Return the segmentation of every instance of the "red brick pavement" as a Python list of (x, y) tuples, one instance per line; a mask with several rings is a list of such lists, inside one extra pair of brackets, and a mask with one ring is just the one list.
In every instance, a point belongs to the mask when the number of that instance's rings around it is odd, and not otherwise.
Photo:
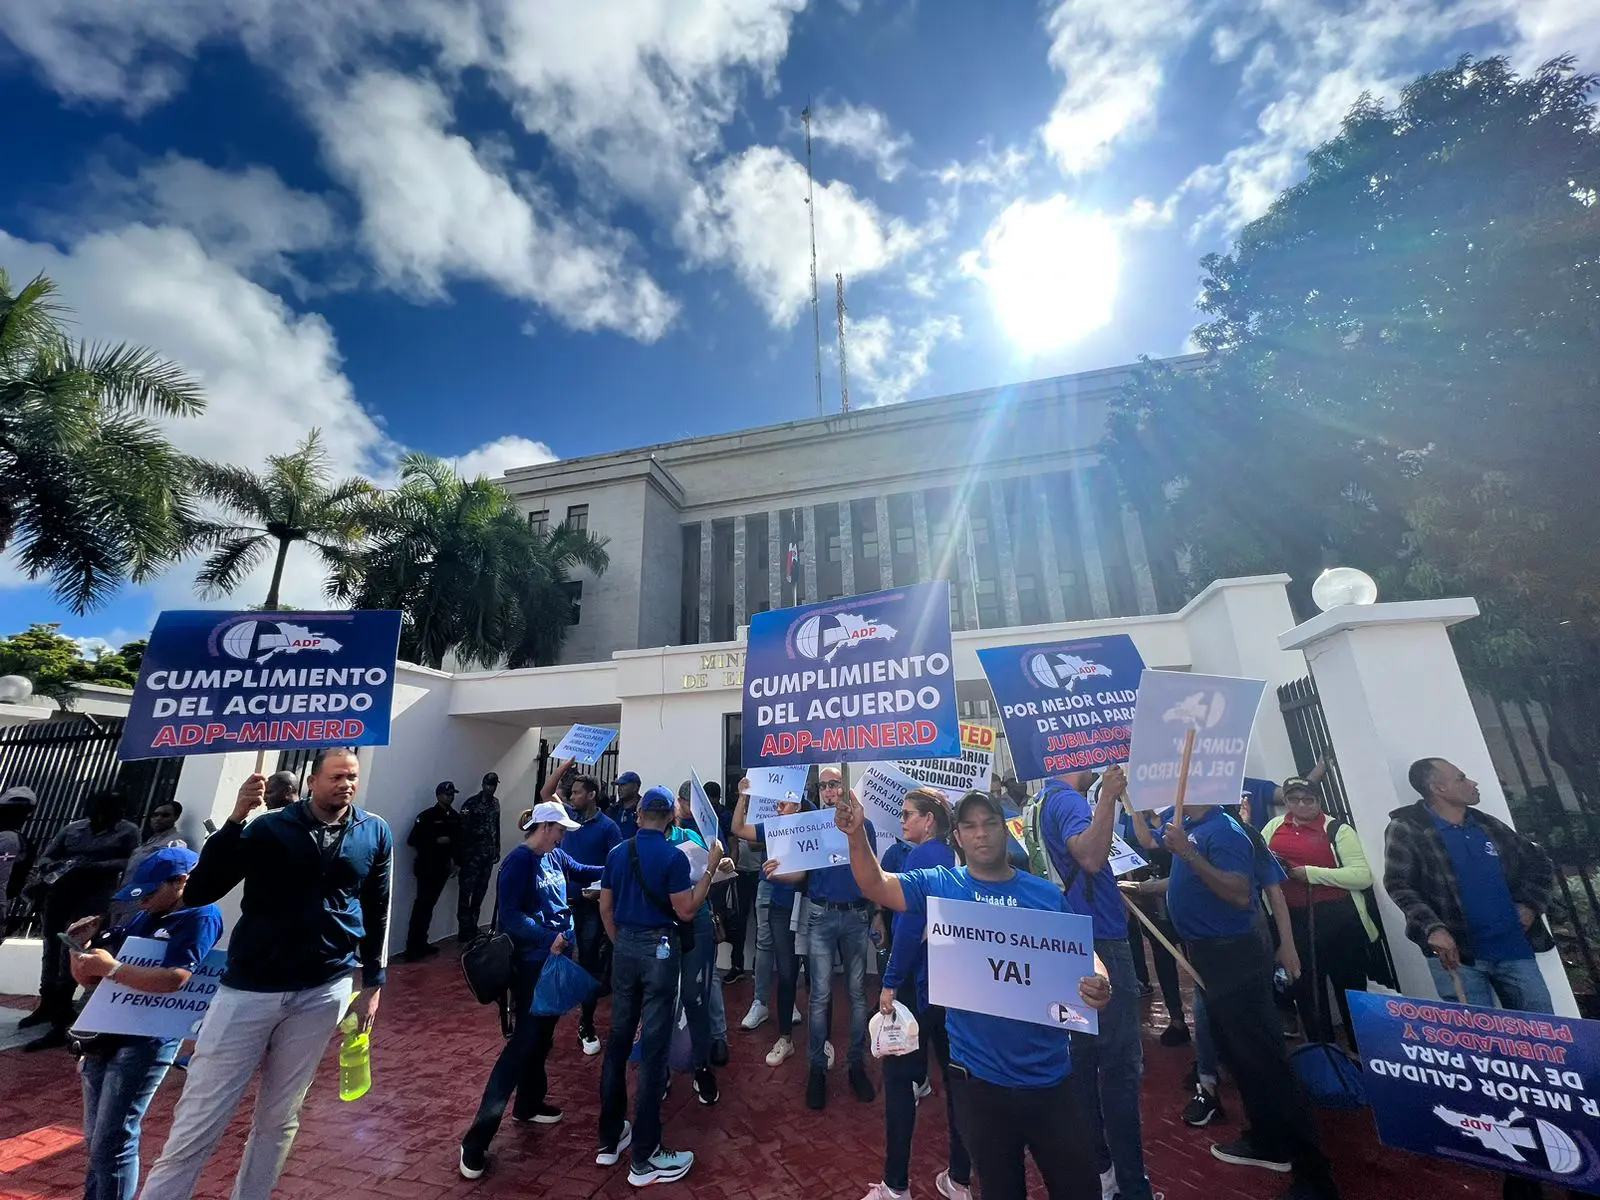
[[(436, 1197), (533, 1195), (559, 1200), (630, 1196), (624, 1171), (593, 1166), (599, 1060), (579, 1054), (573, 1020), (563, 1021), (551, 1062), (551, 1101), (566, 1108), (567, 1119), (554, 1127), (519, 1128), (507, 1121), (495, 1143), (490, 1173), (476, 1185), (460, 1180), (456, 1170), (458, 1138), (469, 1121), (501, 1040), (493, 1010), (471, 1005), (449, 952), (431, 964), (396, 967), (385, 993), (373, 1055), (374, 1091), (357, 1104), (337, 1100), (337, 1056), (331, 1048), (303, 1111), (302, 1129), (276, 1195), (286, 1200), (337, 1197), (341, 1200), (432, 1200)], [(803, 1108), (804, 1060), (800, 1054), (776, 1070), (762, 1061), (776, 1035), (771, 1022), (757, 1032), (731, 1031), (732, 1063), (721, 1073), (722, 1103), (713, 1109), (698, 1105), (685, 1078), (676, 1078), (665, 1112), (668, 1145), (695, 1151), (698, 1159), (689, 1179), (664, 1191), (703, 1200), (855, 1200), (882, 1174), (882, 1108), (857, 1103), (836, 1070), (828, 1110), (818, 1115)], [(0, 1200), (62, 1200), (82, 1193), (83, 1159), (79, 1094), (71, 1058), (62, 1052), (31, 1055), (0, 1052)], [(1144, 1124), (1150, 1175), (1169, 1200), (1265, 1200), (1284, 1188), (1286, 1177), (1218, 1163), (1207, 1152), (1216, 1132), (1186, 1128), (1178, 1119), (1189, 1052), (1159, 1047), (1154, 1034), (1163, 1021), (1156, 1001), (1147, 1024)], [(1369, 1113), (1325, 1114), (1322, 1126), (1345, 1200), (1494, 1198), (1500, 1186), (1494, 1177), (1382, 1148), (1373, 1134)], [(936, 1099), (921, 1106), (912, 1174), (914, 1195), (932, 1198), (944, 1140), (943, 1104)], [(248, 1128), (249, 1099), (204, 1175), (198, 1196), (211, 1200), (226, 1198)], [(147, 1169), (164, 1141), (183, 1075), (174, 1071), (153, 1104), (145, 1126), (144, 1159)], [(728, 991), (729, 1022), (735, 1026), (750, 1002), (749, 982)], [(1225, 1090), (1233, 1122), (1217, 1128), (1225, 1138), (1237, 1132), (1239, 1105)]]

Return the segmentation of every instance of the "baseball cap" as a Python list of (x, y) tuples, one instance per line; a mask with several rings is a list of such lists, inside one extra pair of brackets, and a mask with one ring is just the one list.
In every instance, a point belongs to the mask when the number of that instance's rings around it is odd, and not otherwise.
[(484, 774), (481, 782), (485, 785), (499, 783), (499, 775), (495, 772), (491, 771)]
[(520, 825), (523, 832), (527, 832), (535, 825), (545, 823), (555, 823), (568, 830), (580, 828), (579, 823), (572, 819), (564, 805), (555, 801), (543, 801), (530, 810)]
[(169, 846), (156, 851), (140, 863), (128, 884), (115, 894), (114, 899), (118, 901), (139, 900), (149, 895), (174, 878), (191, 873), (199, 858), (197, 852), (181, 846)]
[(642, 783), (640, 776), (631, 770), (623, 773), (616, 778), (615, 783), (618, 787), (630, 784), (637, 785)]
[(1282, 791), (1285, 797), (1295, 792), (1306, 792), (1316, 796), (1315, 786), (1307, 779), (1299, 776), (1286, 779), (1282, 786)]
[(643, 793), (639, 806), (640, 812), (673, 812), (676, 808), (676, 798), (670, 790), (661, 786), (654, 786)]
[(435, 790), (435, 795), (446, 794), (454, 796), (459, 792), (456, 786), (452, 781), (447, 780), (439, 783)]
[(8, 788), (0, 795), (0, 805), (24, 805), (32, 809), (37, 803), (37, 796), (31, 788), (19, 785)]
[(954, 810), (954, 822), (959, 825), (968, 809), (979, 806), (984, 807), (996, 815), (1002, 822), (1007, 818), (1002, 804), (988, 792), (974, 790), (966, 794), (957, 803)]

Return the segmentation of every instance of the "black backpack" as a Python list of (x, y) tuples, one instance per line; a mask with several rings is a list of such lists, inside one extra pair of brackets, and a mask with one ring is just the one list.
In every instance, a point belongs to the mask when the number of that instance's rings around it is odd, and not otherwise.
[(509, 999), (514, 975), (515, 947), (510, 937), (498, 929), (498, 906), (499, 872), (496, 881), (496, 899), (489, 931), (473, 939), (462, 952), (460, 963), (464, 979), (477, 1002), (481, 1004), (495, 1003), (499, 1007), (503, 1036), (509, 1039), (514, 1027)]

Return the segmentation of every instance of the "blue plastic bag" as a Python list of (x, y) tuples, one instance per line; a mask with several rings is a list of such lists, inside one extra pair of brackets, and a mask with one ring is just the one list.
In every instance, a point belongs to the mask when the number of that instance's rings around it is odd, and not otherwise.
[(598, 994), (600, 983), (579, 965), (562, 955), (552, 955), (546, 962), (536, 983), (531, 1009), (534, 1015), (559, 1016), (577, 1007)]

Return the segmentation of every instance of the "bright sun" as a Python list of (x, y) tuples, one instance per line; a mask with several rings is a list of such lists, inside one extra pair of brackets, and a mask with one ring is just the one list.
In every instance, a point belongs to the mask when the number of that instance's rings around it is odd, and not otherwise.
[(1113, 311), (1120, 264), (1117, 230), (1104, 215), (1076, 210), (1066, 196), (1057, 195), (1038, 203), (1018, 201), (1006, 209), (984, 238), (982, 259), (968, 268), (986, 283), (999, 323), (1019, 350), (1030, 355), (1055, 350), (1109, 323)]

